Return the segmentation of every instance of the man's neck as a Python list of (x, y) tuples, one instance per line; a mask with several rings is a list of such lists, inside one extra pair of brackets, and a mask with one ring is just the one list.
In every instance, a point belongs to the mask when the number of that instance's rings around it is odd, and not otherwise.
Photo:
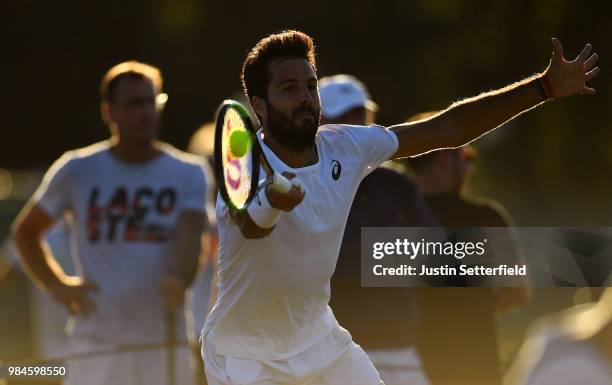
[(145, 143), (129, 143), (125, 141), (121, 141), (118, 137), (114, 136), (110, 139), (111, 143), (110, 150), (115, 157), (120, 160), (127, 163), (145, 163), (157, 157), (161, 152), (158, 141), (153, 141)]
[(298, 152), (291, 150), (285, 147), (280, 143), (264, 128), (263, 131), (263, 138), (265, 143), (283, 163), (292, 168), (299, 168), (308, 166), (318, 162), (318, 155), (316, 146), (314, 142), (311, 147)]

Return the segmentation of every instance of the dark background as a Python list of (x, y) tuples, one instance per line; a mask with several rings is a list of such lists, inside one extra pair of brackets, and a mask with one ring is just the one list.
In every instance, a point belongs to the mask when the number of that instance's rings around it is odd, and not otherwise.
[(304, 2), (276, 1), (227, 2), (186, 0), (57, 2), (25, 1), (5, 3), (2, 12), (3, 58), (0, 62), (2, 78), (0, 167), (11, 169), (45, 168), (66, 150), (106, 138), (108, 133), (99, 116), (98, 82), (108, 68), (121, 61), (135, 58), (161, 67), (165, 80), (165, 89), (170, 97), (163, 119), (162, 138), (183, 149), (196, 127), (212, 118), (218, 102), (240, 90), (239, 73), (244, 55), (260, 38), (282, 29), (297, 28), (311, 35), (317, 45), (320, 76), (338, 73), (351, 73), (364, 80), (381, 109), (378, 122), (387, 125), (397, 123), (418, 111), (444, 108), (452, 101), (513, 82), (545, 68), (551, 54), (550, 36), (561, 38), (567, 57), (574, 58), (587, 41), (593, 44), (600, 56), (601, 73), (592, 85), (599, 90), (595, 97), (576, 97), (547, 104), (478, 143), (481, 153), (471, 191), (496, 198), (509, 207), (518, 225), (607, 225), (612, 209), (608, 201), (612, 187), (611, 168), (610, 91), (609, 62), (611, 21), (606, 3), (562, 0), (529, 1), (441, 0), (316, 1)]
[[(46, 168), (65, 151), (107, 138), (109, 132), (99, 117), (99, 81), (110, 66), (132, 58), (161, 67), (169, 100), (163, 119), (162, 138), (183, 149), (192, 133), (203, 123), (212, 119), (218, 103), (240, 90), (239, 73), (246, 52), (263, 36), (290, 27), (309, 33), (317, 44), (319, 76), (350, 72), (365, 82), (381, 108), (378, 122), (385, 125), (397, 124), (416, 112), (443, 108), (453, 101), (505, 85), (545, 69), (551, 54), (550, 38), (556, 36), (562, 41), (567, 57), (573, 59), (588, 41), (600, 55), (601, 73), (592, 84), (598, 91), (597, 96), (572, 98), (551, 102), (517, 119), (476, 143), (479, 155), (469, 190), (474, 194), (493, 198), (505, 205), (517, 225), (564, 226), (610, 226), (612, 215), (612, 129), (610, 59), (612, 55), (610, 6), (604, 1), (583, 2), (566, 0), (514, 1), (456, 0), (354, 0), (295, 2), (278, 0), (239, 2), (180, 0), (44, 1), (4, 1), (0, 13), (1, 52), (0, 67), (0, 241), (7, 236), (10, 223)], [(29, 356), (27, 282), (21, 274), (9, 275), (0, 291), (0, 315), (0, 332), (5, 357)], [(531, 307), (502, 321), (501, 336), (503, 351), (515, 352), (520, 343), (507, 337), (546, 309), (561, 308), (591, 299), (586, 290), (540, 289)], [(7, 187), (7, 174), (12, 175), (15, 184)]]

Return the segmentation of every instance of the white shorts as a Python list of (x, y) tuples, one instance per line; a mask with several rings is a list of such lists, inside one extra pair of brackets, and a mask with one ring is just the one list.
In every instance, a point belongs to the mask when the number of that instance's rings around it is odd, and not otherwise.
[[(160, 349), (103, 354), (89, 358), (68, 360), (68, 374), (64, 380), (64, 385), (105, 385), (112, 384), (135, 385), (168, 385), (167, 370), (167, 352), (165, 348)], [(175, 364), (174, 368), (176, 385), (193, 385), (198, 383), (193, 353), (188, 347), (175, 347)], [(112, 349), (118, 347), (118, 345), (83, 339), (71, 339), (68, 344), (71, 355), (87, 352), (93, 352)]]
[(202, 345), (202, 356), (204, 360), (207, 380), (209, 385), (335, 385), (384, 385), (380, 378), (379, 374), (361, 347), (351, 341), (350, 337), (344, 332), (332, 331), (329, 336), (313, 347), (293, 357), (283, 360), (263, 361), (239, 358), (221, 355), (217, 355), (214, 350), (214, 344), (204, 337)]
[(430, 385), (421, 363), (419, 355), (414, 347), (407, 347), (407, 348), (368, 350), (367, 353), (373, 364), (378, 370), (385, 385)]

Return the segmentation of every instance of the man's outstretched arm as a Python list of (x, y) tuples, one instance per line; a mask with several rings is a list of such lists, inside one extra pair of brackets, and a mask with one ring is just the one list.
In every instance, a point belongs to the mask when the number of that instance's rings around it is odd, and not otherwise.
[(520, 114), (548, 100), (579, 94), (590, 95), (596, 93), (595, 89), (589, 87), (585, 84), (598, 74), (599, 68), (594, 66), (598, 58), (598, 54), (591, 54), (592, 48), (588, 43), (574, 61), (568, 61), (564, 58), (562, 45), (557, 39), (552, 38), (553, 54), (548, 68), (544, 72), (503, 88), (457, 102), (442, 112), (428, 119), (389, 127), (397, 135), (399, 143), (398, 151), (391, 158), (400, 158), (418, 155), (435, 149), (459, 147), (475, 139)]

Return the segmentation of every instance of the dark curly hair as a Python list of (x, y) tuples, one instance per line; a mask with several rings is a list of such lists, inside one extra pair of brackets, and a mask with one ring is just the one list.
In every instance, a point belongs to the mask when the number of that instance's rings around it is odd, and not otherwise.
[(249, 100), (256, 95), (267, 100), (267, 88), (270, 78), (268, 67), (271, 62), (279, 58), (304, 58), (312, 67), (316, 73), (315, 50), (313, 39), (301, 31), (289, 30), (267, 36), (258, 42), (250, 51), (243, 64), (241, 78), (244, 91)]

